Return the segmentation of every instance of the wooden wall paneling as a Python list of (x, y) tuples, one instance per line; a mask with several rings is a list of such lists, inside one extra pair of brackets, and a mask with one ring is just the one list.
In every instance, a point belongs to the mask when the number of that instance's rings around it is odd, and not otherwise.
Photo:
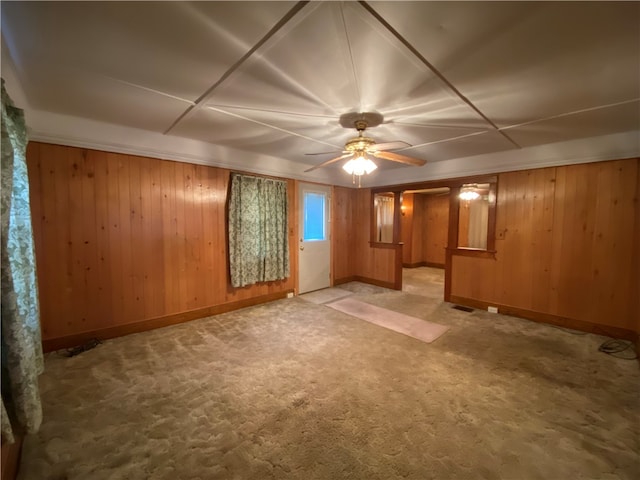
[(518, 267), (514, 264), (506, 260), (512, 258), (515, 253), (512, 230), (515, 230), (515, 220), (517, 217), (516, 207), (517, 197), (516, 184), (516, 173), (512, 172), (507, 174), (503, 174), (499, 176), (498, 194), (496, 212), (497, 217), (496, 224), (501, 226), (501, 234), (497, 235), (496, 244), (496, 257), (498, 261), (497, 270), (497, 277), (495, 281), (495, 301), (505, 303), (513, 286), (510, 277), (513, 269)]
[[(210, 305), (218, 302), (222, 303), (226, 301), (224, 289), (216, 289), (215, 278), (215, 271), (217, 267), (226, 270), (226, 263), (221, 267), (214, 266), (216, 263), (216, 255), (227, 255), (223, 245), (216, 249), (217, 244), (216, 239), (217, 203), (217, 175), (213, 175), (216, 171), (212, 169), (204, 167), (200, 167), (200, 181), (202, 185), (201, 193), (202, 209), (201, 207), (202, 223), (202, 250), (201, 268), (203, 279), (203, 300), (206, 305)], [(224, 217), (221, 224), (226, 225)], [(227, 240), (225, 236), (223, 243)]]
[(563, 285), (567, 280), (563, 277), (565, 273), (562, 267), (561, 263), (563, 259), (563, 245), (569, 238), (562, 233), (566, 215), (571, 215), (567, 210), (569, 206), (566, 201), (567, 177), (567, 169), (563, 168), (556, 168), (556, 178), (554, 194), (554, 204), (553, 223), (551, 268), (550, 300), (548, 309), (550, 313), (556, 313), (559, 311), (563, 296)]
[(137, 287), (134, 287), (134, 280), (133, 276), (137, 265), (137, 258), (134, 265), (132, 245), (131, 211), (130, 176), (130, 156), (118, 156), (117, 167), (118, 197), (120, 237), (117, 241), (120, 243), (122, 263), (120, 273), (120, 280), (122, 288), (123, 308), (123, 317), (120, 321), (129, 322), (133, 321), (137, 318), (136, 314), (140, 311), (138, 307), (139, 305), (136, 299)]
[(354, 249), (353, 215), (353, 204), (354, 190), (342, 187), (334, 187), (333, 191), (332, 214), (332, 240), (333, 262), (333, 280), (337, 280), (351, 277), (354, 275), (353, 264)]
[[(121, 280), (123, 267), (122, 254), (122, 241), (120, 225), (119, 189), (118, 176), (118, 155), (106, 153), (106, 164), (105, 179), (107, 190), (107, 207), (108, 229), (107, 235), (105, 241), (108, 249), (109, 269), (111, 273), (111, 305), (112, 315), (110, 320), (110, 324), (117, 324), (122, 322), (124, 317), (124, 309), (123, 284)], [(61, 189), (64, 185), (64, 179), (61, 179), (57, 187)]]
[(447, 244), (449, 213), (449, 195), (425, 195), (425, 212), (423, 226), (423, 234), (424, 244), (422, 260), (429, 265), (440, 265), (444, 266), (445, 260), (445, 249)]
[(630, 261), (633, 256), (633, 251), (637, 246), (637, 241), (634, 246), (634, 213), (638, 206), (638, 198), (636, 178), (637, 174), (638, 162), (626, 161), (613, 162), (613, 171), (617, 193), (610, 204), (610, 211), (611, 229), (615, 232), (611, 248), (612, 254), (610, 258), (613, 272), (614, 283), (597, 282), (597, 288), (602, 289), (608, 287), (610, 294), (610, 302), (598, 311), (599, 316), (612, 315), (611, 324), (627, 328), (635, 328), (635, 319), (640, 313), (632, 308), (634, 297), (630, 295), (630, 287), (634, 282), (634, 277), (638, 270), (638, 265), (633, 265)]
[(559, 291), (561, 302), (558, 303), (558, 309), (555, 313), (562, 316), (574, 316), (583, 310), (584, 301), (590, 293), (590, 285), (586, 284), (584, 276), (589, 269), (585, 264), (590, 265), (590, 259), (583, 256), (587, 251), (583, 245), (588, 239), (585, 231), (587, 227), (585, 207), (586, 203), (584, 196), (585, 192), (583, 185), (587, 180), (584, 166), (578, 165), (563, 168), (566, 170), (564, 195), (562, 199), (556, 198), (556, 202), (562, 202), (565, 206), (565, 212), (564, 221), (554, 233), (563, 237), (560, 246), (559, 264), (555, 267), (561, 271), (561, 280), (559, 286)]
[[(95, 169), (95, 158), (83, 149), (80, 163), (76, 169), (81, 193), (80, 198), (81, 199), (79, 216), (81, 231), (78, 240), (78, 246), (82, 253), (80, 262), (83, 273), (84, 284), (80, 292), (86, 305), (84, 319), (83, 330), (93, 329), (104, 321), (103, 314), (96, 306), (102, 303), (100, 296), (98, 270), (98, 260), (96, 216)], [(86, 295), (81, 294), (86, 291)]]
[(162, 179), (161, 172), (162, 162), (156, 162), (145, 158), (141, 188), (142, 204), (143, 228), (147, 245), (143, 252), (145, 305), (145, 318), (152, 318), (164, 315), (165, 287), (164, 278), (163, 249), (162, 222), (162, 192), (161, 185)]
[(127, 155), (126, 160), (128, 171), (126, 177), (128, 184), (129, 191), (128, 218), (130, 233), (131, 263), (125, 274), (129, 276), (132, 287), (130, 295), (131, 308), (130, 319), (146, 318), (145, 313), (144, 264), (144, 250), (152, 246), (147, 243), (147, 238), (143, 230), (141, 214), (142, 207), (141, 192), (141, 163), (145, 160)]
[(188, 219), (186, 206), (185, 169), (189, 166), (181, 162), (176, 164), (174, 171), (175, 196), (176, 202), (175, 228), (176, 242), (174, 247), (174, 251), (177, 262), (177, 267), (175, 271), (178, 293), (176, 311), (188, 311), (189, 299), (188, 271), (187, 258), (187, 223)]
[(198, 265), (200, 252), (199, 249), (199, 232), (201, 228), (201, 207), (200, 203), (196, 203), (195, 192), (195, 165), (183, 163), (183, 179), (184, 233), (184, 269), (185, 267), (184, 283), (186, 292), (183, 298), (185, 302), (183, 309), (187, 311), (198, 308), (198, 300), (201, 281)]
[(413, 242), (412, 242), (414, 222), (414, 214), (413, 216), (415, 194), (407, 193), (403, 193), (403, 214), (401, 217), (401, 242), (403, 242), (403, 254), (402, 263), (407, 265), (412, 263), (412, 248)]
[[(615, 234), (615, 226), (610, 212), (611, 206), (617, 194), (615, 186), (615, 178), (613, 170), (604, 167), (598, 175), (597, 198), (595, 215), (596, 227), (594, 233), (594, 253), (591, 259), (591, 275), (594, 282), (606, 285), (611, 284), (615, 281), (614, 270), (608, 267), (611, 263), (616, 252), (612, 251)], [(598, 306), (597, 310), (603, 309), (611, 300), (609, 290), (605, 288), (597, 288), (592, 299)]]
[[(594, 235), (598, 196), (597, 188), (598, 172), (600, 165), (585, 165), (576, 166), (574, 175), (576, 179), (576, 201), (579, 206), (578, 217), (573, 220), (573, 227), (578, 233), (578, 243), (571, 249), (572, 261), (572, 267), (578, 271), (580, 276), (580, 292), (575, 292), (574, 307), (571, 314), (577, 318), (582, 318), (592, 322), (597, 321), (598, 311), (588, 299), (593, 299), (596, 293), (596, 284), (593, 280)], [(584, 298), (586, 293), (588, 297)]]
[(196, 287), (197, 300), (196, 304), (198, 309), (210, 304), (207, 297), (208, 291), (207, 284), (208, 282), (206, 265), (205, 261), (206, 255), (206, 239), (204, 219), (204, 212), (207, 208), (206, 187), (204, 178), (205, 176), (206, 167), (198, 165), (194, 165), (193, 197), (196, 208), (195, 217), (195, 221), (198, 227), (196, 234), (197, 241), (196, 250), (197, 254), (196, 261), (197, 275), (198, 279)]
[[(232, 306), (245, 306), (271, 298), (280, 298), (293, 288), (297, 265), (292, 254), (292, 277), (285, 281), (247, 287), (236, 292), (228, 290), (226, 231), (226, 201), (229, 170), (34, 142), (29, 145), (28, 160), (32, 199), (43, 338), (48, 345), (66, 345), (70, 341), (80, 341), (90, 335), (111, 335), (183, 321), (201, 313), (225, 311)], [(293, 217), (289, 232), (291, 241), (296, 223)], [(294, 201), (294, 189), (290, 188), (290, 201)]]
[(537, 261), (538, 255), (535, 243), (532, 220), (534, 206), (533, 191), (533, 171), (524, 171), (515, 173), (516, 187), (515, 210), (517, 220), (516, 227), (507, 241), (513, 241), (512, 262), (510, 281), (512, 286), (509, 290), (508, 304), (521, 305), (525, 308), (531, 308), (533, 283), (532, 281), (533, 263)]
[(103, 152), (91, 151), (91, 156), (94, 160), (93, 179), (95, 202), (95, 241), (93, 245), (96, 254), (97, 262), (96, 268), (98, 300), (95, 314), (98, 325), (111, 324), (113, 315), (111, 256), (109, 241), (109, 231), (110, 227), (109, 210), (108, 175), (108, 167), (107, 154)]
[(227, 225), (228, 221), (227, 208), (227, 198), (229, 186), (230, 172), (227, 170), (217, 170), (213, 172), (214, 192), (214, 199), (212, 215), (214, 223), (214, 243), (215, 247), (213, 259), (214, 263), (214, 290), (223, 296), (225, 302), (233, 301), (228, 289), (230, 286), (230, 272), (228, 262), (228, 244), (227, 229), (221, 227)]
[[(637, 308), (635, 304), (636, 270), (630, 261), (638, 244), (634, 234), (634, 219), (637, 214), (638, 160), (632, 159), (500, 174), (496, 223), (498, 230), (496, 259), (468, 258), (462, 259), (455, 255), (452, 260), (452, 298), (482, 302), (535, 319), (607, 333), (626, 335), (637, 327)], [(470, 282), (470, 275), (475, 275), (477, 282)], [(495, 292), (490, 291), (495, 280)]]
[(415, 194), (413, 201), (413, 224), (411, 242), (411, 259), (409, 263), (414, 264), (418, 264), (424, 262), (424, 244), (423, 227), (425, 224), (426, 219), (425, 214), (425, 195), (421, 194)]
[(173, 180), (175, 163), (162, 164), (161, 173), (161, 201), (160, 203), (162, 215), (162, 244), (163, 248), (161, 260), (165, 268), (165, 273), (163, 279), (165, 295), (164, 300), (164, 311), (176, 311), (179, 293), (175, 276), (175, 267), (174, 263), (175, 255), (173, 254), (175, 241), (175, 190)]
[(82, 330), (87, 329), (87, 318), (89, 314), (86, 295), (81, 294), (85, 291), (86, 283), (82, 243), (83, 227), (84, 219), (82, 215), (83, 202), (82, 195), (82, 175), (79, 171), (82, 167), (82, 150), (75, 150), (73, 156), (67, 157), (65, 164), (65, 169), (60, 172), (68, 178), (68, 188), (65, 193), (67, 197), (67, 214), (71, 220), (67, 223), (66, 236), (68, 265), (71, 287), (70, 296), (71, 303), (70, 308), (77, 311), (77, 315), (70, 317), (75, 329)]
[(537, 311), (547, 311), (549, 307), (549, 286), (551, 282), (551, 271), (553, 236), (553, 216), (555, 181), (555, 168), (533, 170), (533, 199), (532, 224), (533, 236), (532, 247), (536, 253), (532, 266), (532, 280), (531, 309)]

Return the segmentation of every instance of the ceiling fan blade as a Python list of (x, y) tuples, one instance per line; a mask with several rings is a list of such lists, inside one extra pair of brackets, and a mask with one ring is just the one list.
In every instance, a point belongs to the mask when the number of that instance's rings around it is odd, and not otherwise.
[(403, 141), (395, 141), (391, 142), (375, 144), (369, 148), (370, 151), (393, 150), (412, 146), (408, 143)]
[(353, 153), (350, 153), (337, 157), (329, 160), (305, 170), (305, 173), (310, 172), (314, 170), (328, 165), (336, 162), (353, 155)]
[(387, 160), (417, 166), (422, 166), (427, 163), (425, 160), (407, 156), (391, 152), (383, 151), (373, 152), (372, 153), (373, 156)]
[[(332, 150), (329, 152), (325, 152), (309, 153), (305, 153), (305, 155), (328, 155), (331, 153), (340, 153), (341, 150)], [(344, 153), (344, 150), (342, 150), (342, 153)]]

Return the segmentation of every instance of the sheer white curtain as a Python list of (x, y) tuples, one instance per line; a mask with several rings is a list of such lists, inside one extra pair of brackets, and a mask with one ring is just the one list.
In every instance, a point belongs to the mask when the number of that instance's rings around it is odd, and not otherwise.
[(470, 202), (469, 220), (468, 239), (469, 240), (468, 245), (470, 248), (487, 249), (488, 220), (488, 201), (483, 199), (479, 199)]
[(387, 243), (393, 242), (393, 227), (394, 205), (394, 197), (378, 196), (376, 200), (377, 241)]

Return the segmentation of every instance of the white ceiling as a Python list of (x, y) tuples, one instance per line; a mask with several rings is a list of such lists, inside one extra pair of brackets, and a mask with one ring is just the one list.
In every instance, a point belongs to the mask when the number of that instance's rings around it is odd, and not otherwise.
[(427, 160), (425, 167), (409, 167), (377, 159), (380, 169), (363, 183), (379, 185), (474, 173), (640, 155), (640, 2), (631, 2), (192, 2), (2, 2), (3, 73), (9, 92), (26, 111), (31, 138), (150, 155), (340, 184), (350, 181), (337, 165), (305, 174), (304, 170), (337, 154), (308, 156), (304, 153), (339, 151), (356, 130), (341, 127), (338, 117), (349, 112), (377, 111), (384, 116), (384, 123), (366, 132), (378, 142), (402, 140), (412, 145), (400, 152)]

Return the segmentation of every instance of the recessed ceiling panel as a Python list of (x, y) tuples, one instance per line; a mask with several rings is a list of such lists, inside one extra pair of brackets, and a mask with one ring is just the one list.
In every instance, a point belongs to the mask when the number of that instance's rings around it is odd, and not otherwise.
[[(32, 69), (43, 61), (65, 65), (79, 70), (112, 77), (193, 101), (213, 84), (285, 15), (295, 2), (2, 2), (2, 30), (23, 81), (32, 76)], [(48, 88), (50, 95), (66, 93)]]
[(620, 132), (640, 130), (640, 101), (612, 107), (578, 113), (537, 122), (506, 130), (507, 134), (522, 146), (531, 146), (610, 134)]
[(507, 126), (570, 112), (640, 98), (640, 2), (415, 2), (409, 5), (397, 1), (371, 4), (380, 13), (490, 119), (500, 126)]

